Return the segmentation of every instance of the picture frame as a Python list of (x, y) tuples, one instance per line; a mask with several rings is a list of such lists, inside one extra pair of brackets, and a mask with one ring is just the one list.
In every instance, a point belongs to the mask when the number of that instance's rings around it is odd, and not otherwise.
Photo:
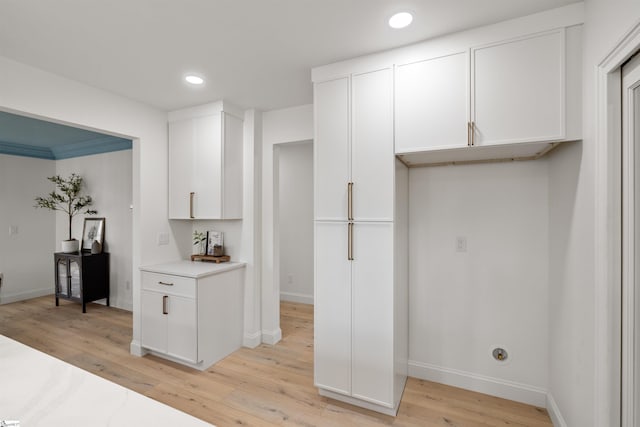
[(84, 221), (81, 245), (81, 251), (86, 252), (90, 252), (94, 241), (98, 241), (103, 248), (104, 246), (105, 218), (85, 218)]

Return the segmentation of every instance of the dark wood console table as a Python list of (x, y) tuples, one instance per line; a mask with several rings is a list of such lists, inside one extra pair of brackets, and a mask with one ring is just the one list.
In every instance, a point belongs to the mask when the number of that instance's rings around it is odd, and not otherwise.
[(59, 298), (76, 301), (82, 303), (82, 312), (86, 314), (86, 303), (106, 298), (106, 303), (109, 307), (109, 296), (110, 292), (109, 285), (109, 253), (94, 254), (77, 252), (73, 253), (56, 252), (54, 256), (55, 268), (55, 296), (56, 306), (59, 306)]

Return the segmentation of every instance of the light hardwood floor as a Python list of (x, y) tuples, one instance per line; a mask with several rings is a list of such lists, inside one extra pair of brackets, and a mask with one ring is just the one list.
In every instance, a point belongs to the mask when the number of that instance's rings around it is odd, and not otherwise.
[(86, 314), (82, 314), (80, 304), (63, 301), (55, 308), (54, 298), (50, 296), (0, 306), (0, 333), (86, 370), (221, 427), (237, 425), (248, 426), (368, 426), (389, 425), (404, 426), (552, 426), (549, 417), (543, 409), (413, 378), (408, 380), (397, 418), (390, 417), (320, 397), (313, 383), (313, 306), (282, 302), (281, 308), (283, 340), (275, 346), (262, 345), (255, 349), (241, 349), (202, 373), (152, 356), (136, 357), (129, 354), (132, 325), (132, 313), (89, 303)]

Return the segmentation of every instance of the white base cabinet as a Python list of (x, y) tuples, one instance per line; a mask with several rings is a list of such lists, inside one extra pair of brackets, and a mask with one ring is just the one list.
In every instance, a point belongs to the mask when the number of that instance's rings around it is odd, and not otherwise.
[(186, 260), (185, 262), (146, 267), (142, 267), (141, 314), (141, 342), (144, 349), (154, 354), (186, 365), (198, 369), (203, 370), (242, 346), (243, 329), (243, 304), (244, 264), (234, 263), (220, 267), (216, 265), (200, 265)]

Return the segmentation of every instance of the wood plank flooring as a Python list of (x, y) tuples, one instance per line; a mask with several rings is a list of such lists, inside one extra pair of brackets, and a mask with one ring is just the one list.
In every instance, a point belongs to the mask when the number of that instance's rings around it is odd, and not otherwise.
[(62, 300), (59, 307), (55, 307), (53, 295), (0, 306), (0, 333), (88, 371), (221, 427), (238, 425), (247, 426), (478, 426), (552, 426), (546, 410), (477, 393), (412, 378), (408, 381), (397, 417), (390, 417), (321, 397), (313, 385), (313, 306), (283, 302), (281, 308), (283, 340), (275, 346), (262, 345), (255, 349), (241, 349), (202, 373), (153, 356), (136, 357), (129, 354), (133, 318), (130, 312), (89, 303), (86, 314), (81, 314), (81, 305)]

